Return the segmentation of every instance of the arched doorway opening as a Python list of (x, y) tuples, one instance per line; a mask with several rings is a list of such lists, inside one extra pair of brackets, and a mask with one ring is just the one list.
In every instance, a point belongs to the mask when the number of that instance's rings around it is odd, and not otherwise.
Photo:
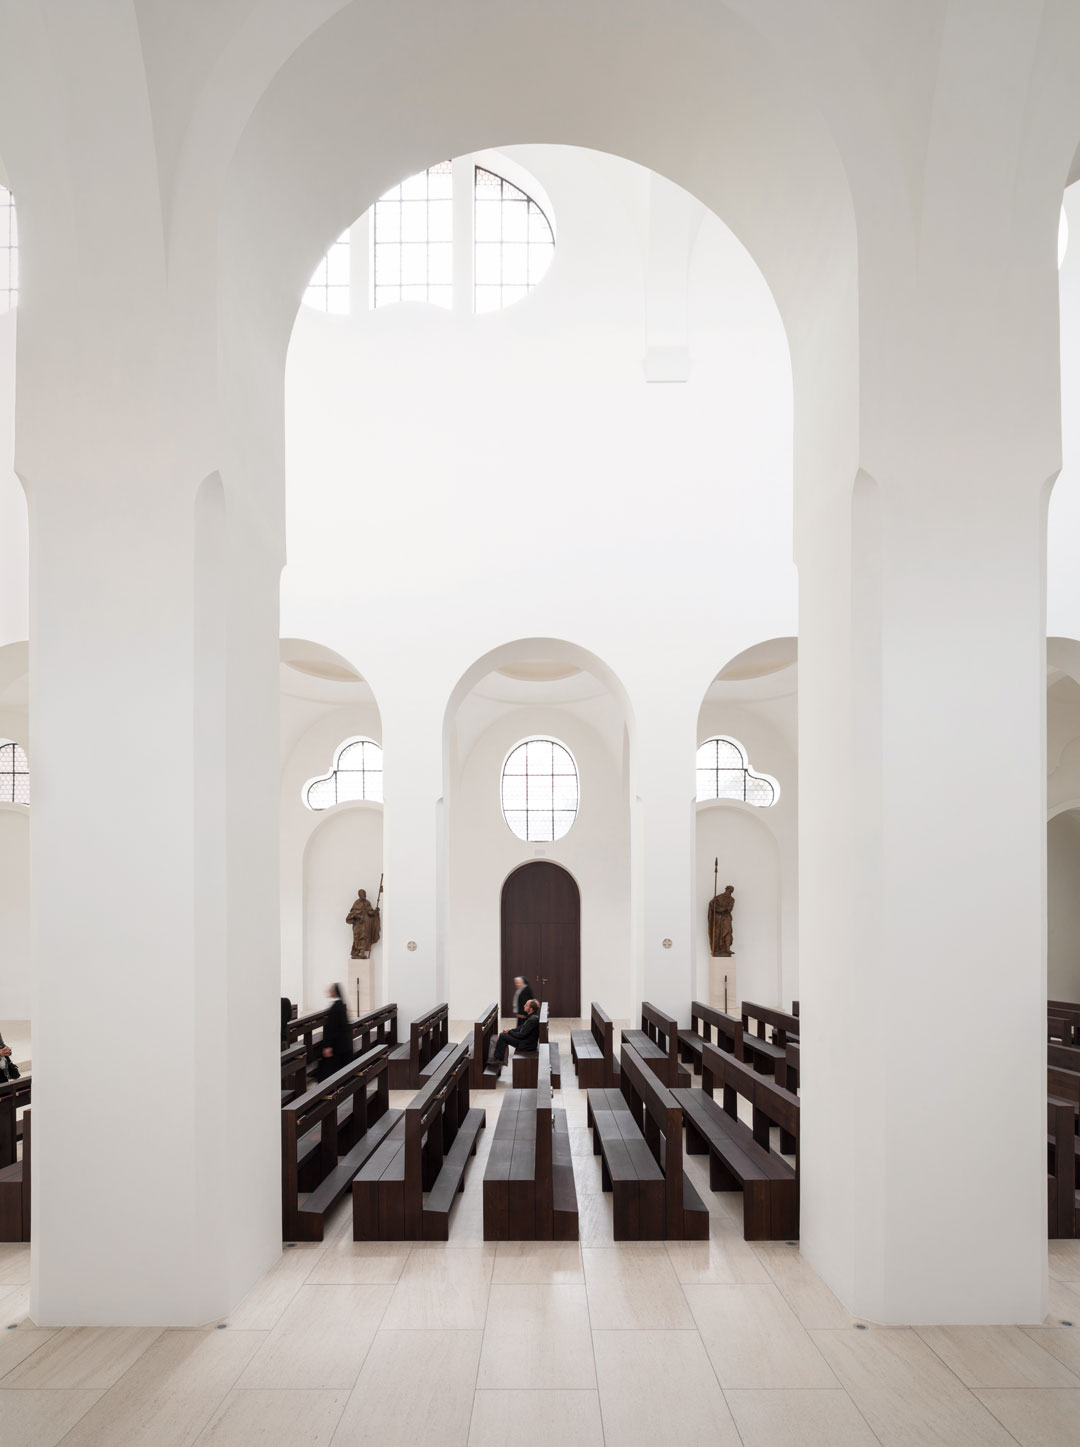
[(580, 891), (571, 873), (550, 860), (538, 860), (521, 865), (504, 882), (501, 899), (501, 1008), (504, 1015), (509, 1013), (514, 992), (513, 979), (520, 974), (530, 982), (538, 999), (548, 1002), (551, 1017), (572, 1018), (580, 1017)]

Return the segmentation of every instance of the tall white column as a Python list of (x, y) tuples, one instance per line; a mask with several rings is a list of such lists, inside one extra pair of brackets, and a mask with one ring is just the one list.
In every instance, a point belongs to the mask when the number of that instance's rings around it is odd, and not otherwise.
[(32, 477), (31, 710), (35, 724), (35, 790), (31, 853), (34, 957), (34, 1167), (31, 1311), (41, 1324), (122, 1323), (190, 1325), (225, 1315), (280, 1248), (277, 1094), (277, 776), (276, 560), (245, 526), (241, 510), (213, 478), (200, 489), (178, 484), (153, 458), (137, 469), (126, 456), (111, 470), (100, 458), (61, 477)]
[(861, 474), (852, 492), (805, 522), (800, 544), (800, 981), (803, 1023), (802, 1241), (804, 1253), (855, 1313), (880, 1322), (1039, 1322), (1045, 1313), (1045, 973), (1042, 928), (1045, 813), (1044, 488), (972, 438), (968, 465), (922, 459), (881, 483)]

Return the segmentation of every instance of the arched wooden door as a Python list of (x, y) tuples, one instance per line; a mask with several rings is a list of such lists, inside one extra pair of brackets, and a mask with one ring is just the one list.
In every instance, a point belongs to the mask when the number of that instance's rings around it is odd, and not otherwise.
[(580, 896), (577, 884), (568, 872), (549, 860), (526, 863), (509, 876), (503, 886), (501, 906), (502, 970), (502, 1012), (508, 1014), (513, 999), (513, 977), (521, 975), (529, 981), (537, 998), (548, 1003), (550, 1017), (580, 1017)]

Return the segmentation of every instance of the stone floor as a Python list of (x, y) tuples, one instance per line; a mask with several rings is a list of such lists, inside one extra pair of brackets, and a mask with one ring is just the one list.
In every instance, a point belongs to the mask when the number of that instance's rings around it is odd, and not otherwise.
[[(1051, 1315), (1041, 1327), (881, 1329), (855, 1322), (789, 1244), (743, 1242), (738, 1196), (710, 1194), (700, 1159), (688, 1161), (713, 1215), (709, 1242), (615, 1245), (564, 1034), (563, 1100), (571, 1125), (580, 1208), (581, 1244), (482, 1243), (481, 1179), (492, 1131), (485, 1131), (454, 1214), (451, 1244), (354, 1244), (347, 1209), (338, 1214), (324, 1244), (291, 1246), (226, 1322), (197, 1330), (99, 1329), (39, 1330), (28, 1317), (29, 1248), (0, 1245), (0, 1404), (0, 1443), (12, 1447), (182, 1447), (186, 1444), (401, 1447), (545, 1447), (561, 1441), (579, 1447), (659, 1447), (663, 1443), (758, 1447), (998, 1447), (1075, 1447), (1080, 1440), (1080, 1330), (1060, 1323), (1080, 1320), (1080, 1243), (1051, 1243)], [(486, 1105), (491, 1126), (501, 1092), (473, 1099)]]

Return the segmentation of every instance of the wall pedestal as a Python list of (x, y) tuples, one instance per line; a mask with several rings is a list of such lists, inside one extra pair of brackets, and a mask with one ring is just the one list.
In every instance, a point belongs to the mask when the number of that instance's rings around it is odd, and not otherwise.
[[(713, 1008), (726, 1011), (733, 1014), (737, 1012), (738, 996), (736, 978), (736, 959), (733, 955), (726, 958), (711, 957), (709, 963), (709, 1003)], [(726, 999), (725, 996), (725, 979), (726, 981)]]

